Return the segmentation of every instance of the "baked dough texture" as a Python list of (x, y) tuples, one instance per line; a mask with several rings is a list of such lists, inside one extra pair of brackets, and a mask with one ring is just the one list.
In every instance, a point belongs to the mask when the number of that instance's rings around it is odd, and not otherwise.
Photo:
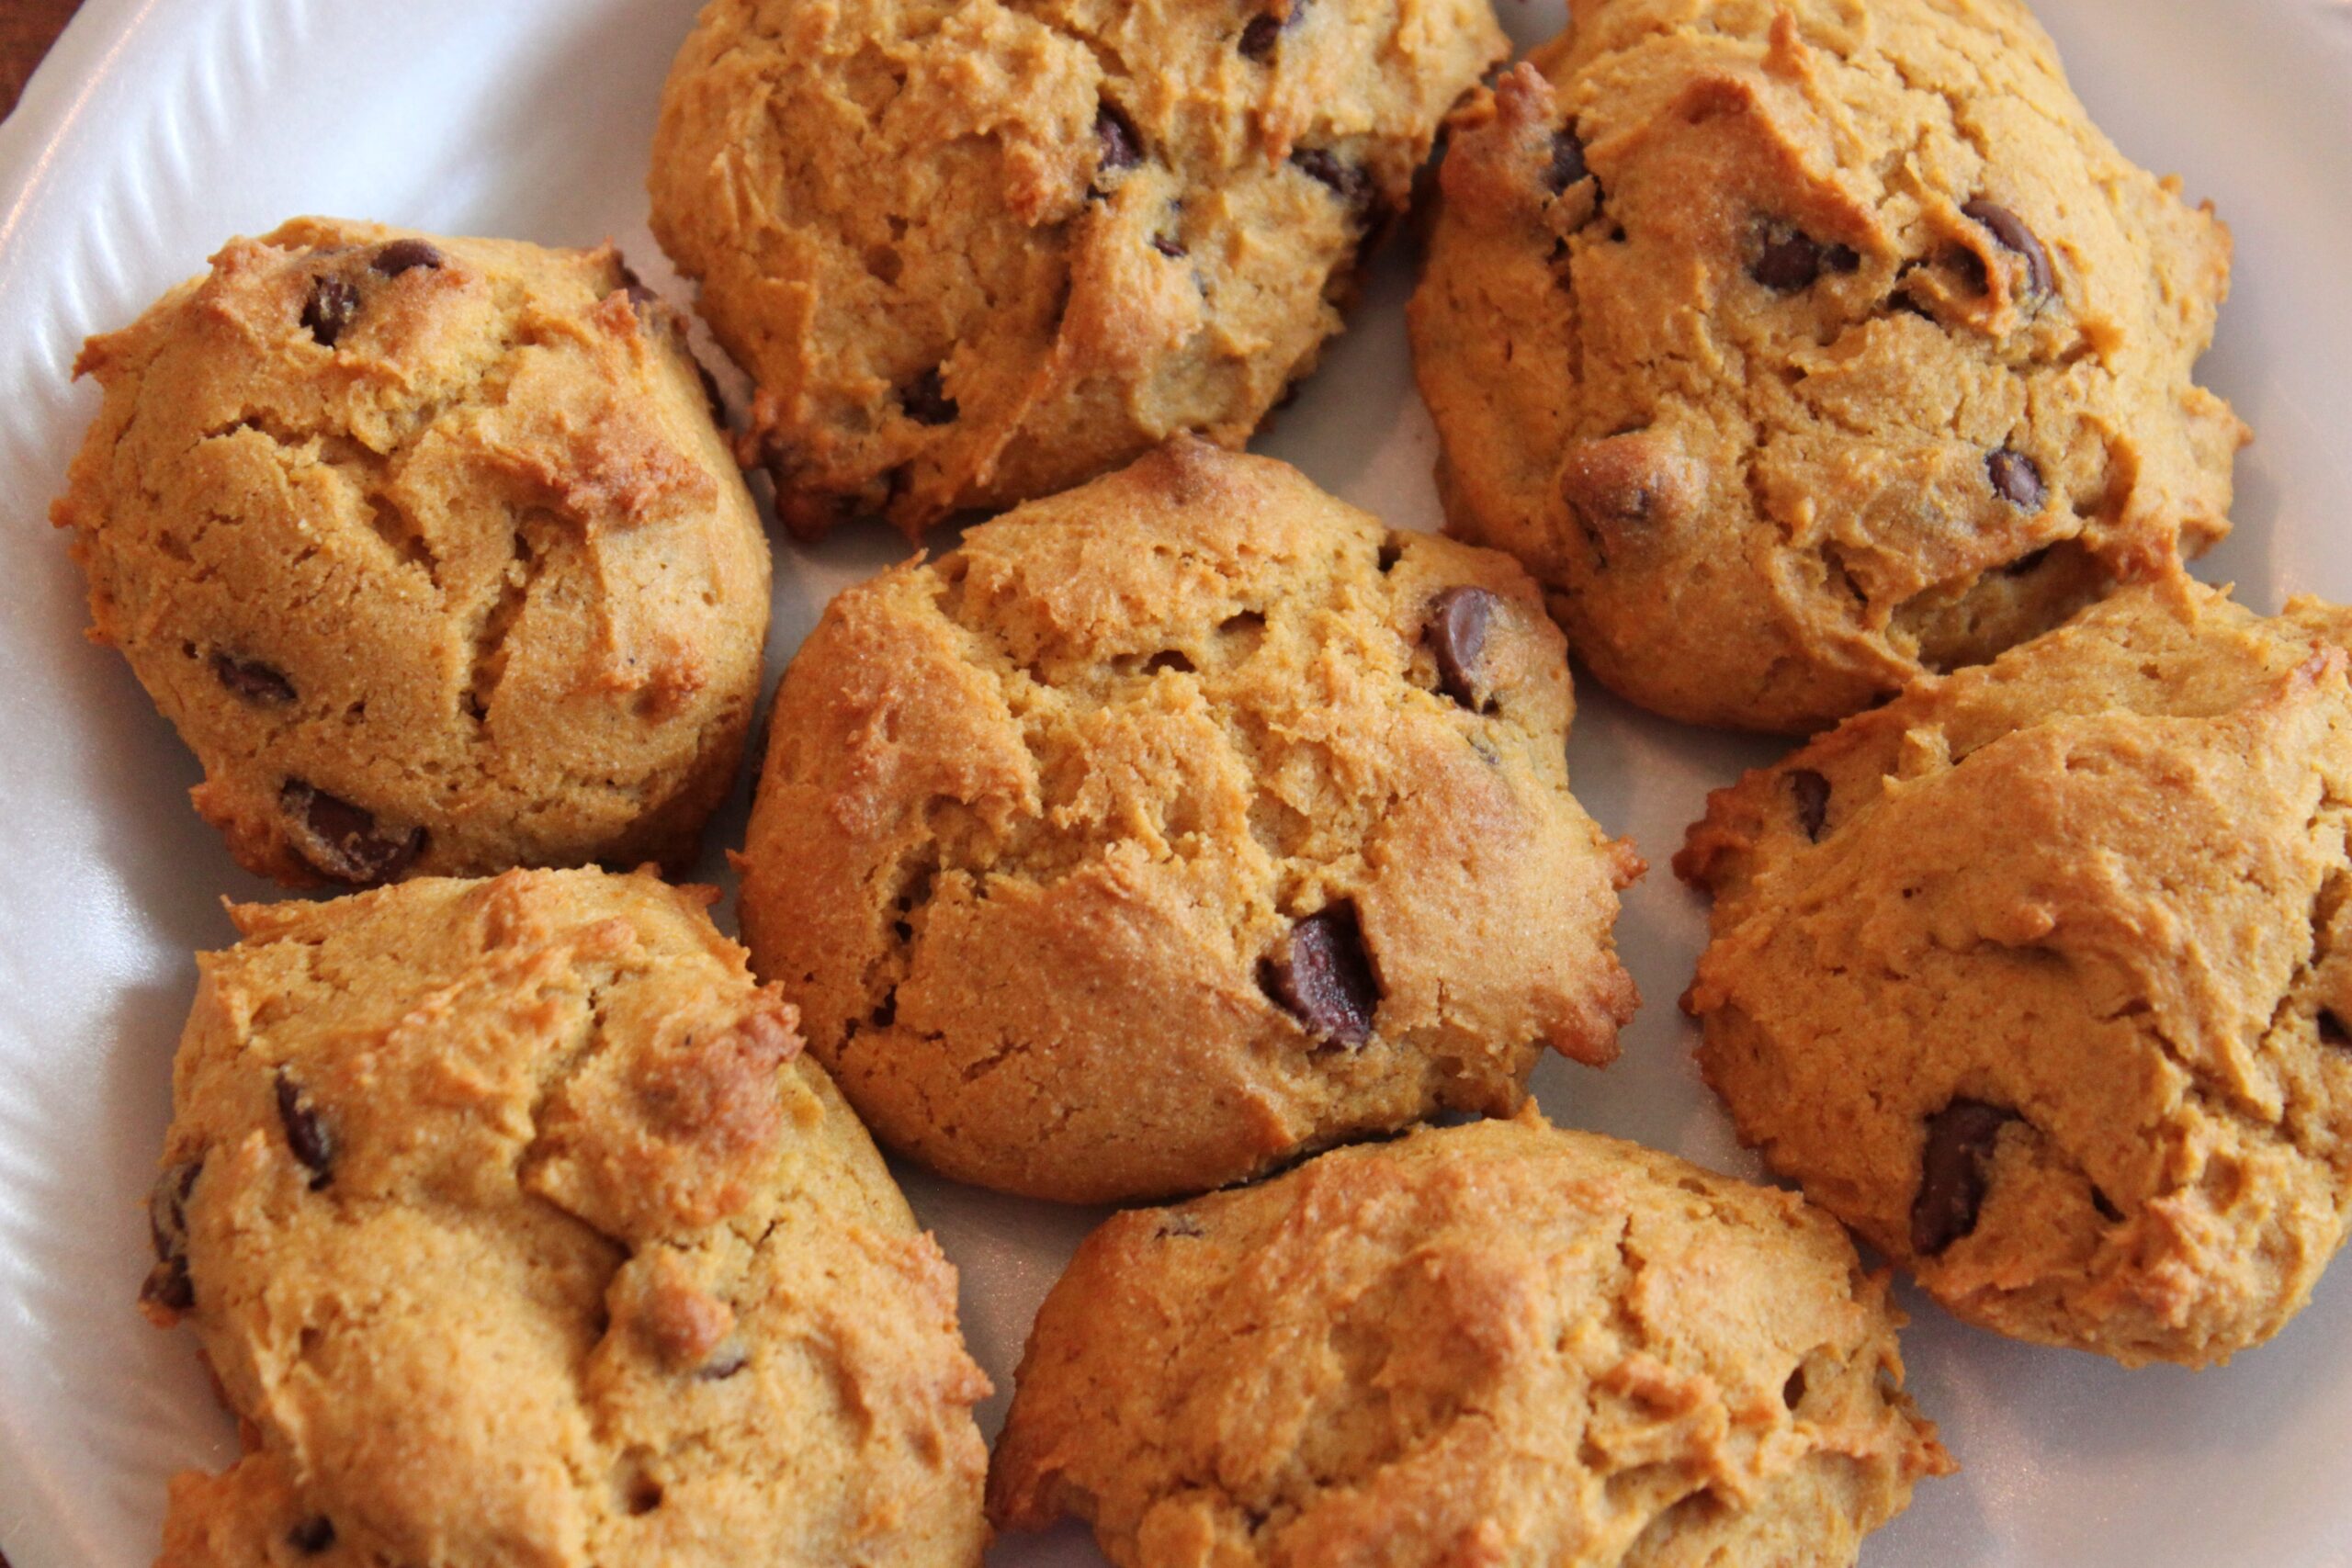
[(986, 1453), (968, 1409), (989, 1388), (956, 1329), (955, 1271), (915, 1223), (870, 1142), (820, 1070), (800, 1055), (792, 1014), (704, 914), (713, 891), (576, 870), (512, 873), (483, 882), (425, 879), (328, 902), (233, 908), (243, 941), (199, 960), (202, 982), (175, 1066), (175, 1116), (153, 1206), (159, 1260), (143, 1299), (158, 1322), (191, 1317), (247, 1450), (226, 1472), (174, 1479), (161, 1562), (167, 1568), (391, 1565), (856, 1564), (978, 1568), (987, 1533), (980, 1505)]
[(1084, 1243), (1036, 1319), (990, 1475), (990, 1514), (1002, 1528), (1037, 1529), (1068, 1513), (1086, 1518), (1119, 1568), (1469, 1564), (1533, 1568), (1802, 1568), (1854, 1562), (1860, 1539), (1906, 1506), (1916, 1481), (1952, 1466), (1902, 1389), (1897, 1313), (1837, 1224), (1793, 1194), (1719, 1178), (1668, 1155), (1546, 1124), (1532, 1107), (1516, 1119), (1415, 1133), (1396, 1143), (1332, 1152), (1264, 1185), (1112, 1218)]
[(2301, 1306), (2344, 1236), (2352, 1190), (2352, 707), (2346, 671), (2352, 613), (2303, 598), (2267, 619), (2184, 579), (2126, 591), (1988, 666), (1928, 682), (1714, 795), (1675, 866), (1714, 897), (1713, 936), (1685, 1003), (1705, 1027), (1700, 1061), (1749, 1143), (1959, 1315), (2013, 1336), (2142, 1361), (2212, 1364), (2276, 1333)]
[(106, 399), (52, 513), (88, 573), (95, 639), (116, 646), (205, 767), (195, 802), (246, 868), (291, 885), (377, 883), (412, 873), (477, 874), (524, 864), (683, 861), (733, 777), (754, 705), (769, 606), (769, 554), (756, 512), (712, 415), (678, 315), (639, 287), (616, 253), (416, 234), (369, 224), (300, 218), (259, 239), (237, 239), (127, 329), (90, 339), (76, 367), (102, 385)]
[(1509, 48), (1487, 0), (711, 0), (676, 59), (662, 99), (650, 183), (654, 233), (683, 273), (700, 281), (699, 309), (758, 388), (742, 454), (774, 474), (780, 517), (803, 536), (849, 519), (883, 515), (912, 534), (962, 508), (1001, 508), (1094, 478), (1187, 430), (1238, 448), (1340, 325), (1362, 250), (1404, 206), (1442, 116)]
[(1382, 525), (1282, 464), (1183, 440), (1106, 478), (971, 530), (953, 555), (894, 570), (836, 598), (785, 675), (741, 866), (743, 927), (758, 970), (798, 1007), (810, 1043), (883, 1142), (958, 1179), (1030, 1195), (1089, 1202), (1204, 1190), (1342, 1138), (1395, 1129), (1442, 1109), (1509, 1113), (1544, 1047), (1603, 1064), (1637, 998), (1611, 942), (1619, 889), (1641, 871), (1629, 845), (1605, 839), (1569, 793), (1563, 750), (1573, 703), (1562, 641), (1527, 577), (1505, 556)]
[(2118, 581), (2151, 580), (2227, 533), (2233, 459), (2245, 431), (2225, 404), (2190, 379), (2227, 288), (2230, 243), (2222, 224), (2122, 157), (2071, 93), (2052, 42), (2018, 0), (1573, 0), (1571, 28), (1456, 116), (1426, 276), (1409, 309), (1419, 379), (1443, 441), (1439, 477), (1453, 529), (1514, 553), (1545, 583), (1577, 653), (1603, 683), (1670, 717), (1767, 730), (1809, 731), (1868, 706), (1921, 673), (1974, 664), (2055, 625)]

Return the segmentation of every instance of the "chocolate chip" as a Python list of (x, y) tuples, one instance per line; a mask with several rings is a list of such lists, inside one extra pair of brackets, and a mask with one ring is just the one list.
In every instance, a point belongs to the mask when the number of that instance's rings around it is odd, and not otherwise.
[(924, 425), (938, 426), (954, 422), (960, 412), (957, 401), (944, 393), (941, 371), (935, 367), (922, 372), (901, 391), (900, 400), (902, 409), (910, 419)]
[(2325, 1044), (2337, 1049), (2352, 1049), (2352, 1029), (2347, 1027), (2343, 1018), (2332, 1009), (2323, 1008), (2317, 1012), (2316, 1022), (2319, 1038)]
[(1990, 454), (1985, 461), (1988, 479), (1994, 492), (2026, 512), (2040, 512), (2046, 497), (2046, 487), (2038, 465), (2030, 457), (2005, 446)]
[(1098, 167), (1105, 172), (1136, 167), (1142, 161), (1140, 141), (1132, 123), (1121, 110), (1107, 100), (1100, 104), (1094, 128), (1099, 148)]
[(331, 1184), (336, 1140), (323, 1117), (309, 1104), (302, 1089), (281, 1069), (275, 1079), (276, 1100), (289, 1150), (300, 1162), (311, 1171), (311, 1190), (322, 1190)]
[(1824, 775), (1815, 770), (1802, 769), (1788, 773), (1786, 780), (1799, 825), (1810, 840), (1818, 842), (1825, 826), (1832, 788)]
[(1445, 589), (1433, 600), (1424, 631), (1436, 662), (1441, 690), (1474, 713), (1486, 707), (1490, 693), (1483, 667), (1487, 629), (1498, 602), (1494, 593), (1482, 588), (1464, 585)]
[(1555, 196), (1564, 192), (1571, 186), (1588, 177), (1589, 170), (1583, 144), (1572, 125), (1555, 132), (1552, 144), (1552, 152), (1544, 179), (1547, 189)]
[(1172, 259), (1182, 259), (1189, 254), (1187, 248), (1175, 240), (1164, 235), (1155, 235), (1151, 241), (1152, 247), (1164, 256)]
[(141, 1291), (141, 1300), (173, 1312), (187, 1311), (195, 1303), (187, 1261), (186, 1205), (201, 1169), (201, 1161), (178, 1163), (164, 1169), (151, 1190), (149, 1206), (152, 1242), (157, 1260)]
[(1312, 178), (1324, 185), (1351, 205), (1366, 203), (1371, 193), (1371, 181), (1363, 170), (1347, 165), (1327, 149), (1310, 148), (1294, 151), (1289, 161)]
[(301, 313), (300, 322), (322, 346), (333, 347), (356, 317), (361, 301), (356, 287), (336, 276), (315, 276)]
[(322, 1516), (313, 1516), (296, 1524), (289, 1531), (287, 1538), (288, 1543), (298, 1551), (307, 1555), (314, 1555), (326, 1551), (335, 1543), (336, 1533), (331, 1520)]
[(215, 652), (210, 660), (216, 677), (223, 686), (244, 701), (278, 706), (293, 702), (297, 692), (284, 673), (264, 663), (238, 659), (224, 652)]
[(374, 270), (385, 277), (395, 277), (407, 271), (416, 268), (438, 270), (445, 265), (445, 257), (437, 248), (424, 240), (411, 238), (391, 242), (379, 251), (372, 264)]
[(1955, 1099), (1927, 1123), (1921, 1182), (1909, 1219), (1913, 1251), (1933, 1258), (1974, 1230), (1990, 1177), (1992, 1161), (2001, 1128), (2018, 1118), (2014, 1111), (1974, 1100)]
[(2047, 253), (2030, 229), (2011, 210), (1989, 201), (1980, 199), (1962, 204), (1962, 212), (1985, 228), (2003, 247), (2021, 256), (2026, 265), (2029, 293), (2044, 297), (2055, 289), (2054, 273)]
[(1272, 56), (1284, 23), (1270, 14), (1261, 14), (1253, 18), (1243, 29), (1237, 46), (1238, 51), (1244, 58), (1261, 62)]
[(1824, 271), (1850, 274), (1860, 266), (1860, 255), (1853, 248), (1838, 243), (1826, 246), (1802, 231), (1781, 224), (1767, 229), (1758, 258), (1748, 269), (1755, 281), (1779, 292), (1792, 293), (1811, 287)]
[(280, 791), (280, 807), (305, 832), (304, 855), (318, 871), (335, 879), (364, 886), (395, 878), (412, 863), (424, 848), (425, 833), (420, 827), (391, 836), (379, 830), (373, 813), (299, 780), (288, 780)]
[(1343, 902), (1328, 908), (1295, 924), (1279, 956), (1262, 963), (1260, 982), (1270, 997), (1292, 1014), (1318, 1040), (1356, 1048), (1370, 1040), (1380, 993), (1353, 907)]

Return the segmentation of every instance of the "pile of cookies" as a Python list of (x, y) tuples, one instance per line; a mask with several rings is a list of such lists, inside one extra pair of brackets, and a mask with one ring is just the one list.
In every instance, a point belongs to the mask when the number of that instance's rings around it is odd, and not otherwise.
[[(208, 956), (177, 1058), (143, 1308), (194, 1327), (246, 1452), (171, 1485), (165, 1564), (978, 1563), (991, 1532), (1080, 1516), (1119, 1564), (1840, 1564), (1951, 1460), (1905, 1393), (1885, 1258), (1961, 1318), (2036, 1343), (2204, 1367), (2273, 1336), (2305, 1302), (2352, 1214), (2352, 612), (2303, 598), (2264, 618), (2184, 570), (2228, 525), (2238, 420), (2191, 378), (2228, 287), (2227, 231), (2106, 141), (2018, 0), (1573, 0), (1569, 30), (1516, 65), (1486, 0), (711, 0), (673, 65), (653, 144), (652, 228), (754, 392), (739, 428), (669, 306), (618, 256), (306, 218), (244, 240), (79, 360), (106, 396), (54, 514), (88, 574), (93, 617), (202, 762), (196, 808), (253, 872), (337, 897), (235, 908), (239, 942)], [(1612, 944), (1619, 894), (1646, 869), (1570, 793), (1571, 651), (1607, 686), (1675, 719), (1807, 738), (1712, 798), (1673, 868), (1713, 901), (1713, 938), (1686, 996), (1706, 1078), (1788, 1191), (1544, 1121), (1525, 1088), (1545, 1049), (1602, 1068), (1639, 1001)], [(1244, 446), (1341, 324), (1365, 251), (1416, 203), (1428, 250), (1409, 322), (1453, 538), (1395, 531)], [(970, 1412), (991, 1391), (959, 1335), (954, 1267), (912, 1217), (871, 1140), (953, 1178), (1035, 1199), (1125, 1205), (1083, 1245), (1038, 1316), (992, 1459)], [(956, 543), (841, 593), (791, 661), (770, 711), (731, 942), (681, 871), (740, 770), (758, 695), (772, 565), (747, 469), (791, 531), (972, 522)]]

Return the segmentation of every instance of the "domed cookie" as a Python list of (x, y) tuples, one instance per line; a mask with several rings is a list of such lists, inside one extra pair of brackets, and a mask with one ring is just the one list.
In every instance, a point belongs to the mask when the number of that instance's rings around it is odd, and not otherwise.
[(1578, 654), (1604, 683), (1670, 717), (1769, 730), (1806, 731), (1868, 706), (1922, 672), (1979, 662), (2056, 624), (2115, 582), (2155, 576), (2225, 534), (2239, 421), (2190, 377), (2228, 285), (2227, 231), (2126, 160), (2086, 117), (2046, 36), (2017, 0), (1737, 3), (1731, 0), (1576, 0), (1573, 28), (1457, 118), (1427, 275), (1410, 307), (1418, 377), (1443, 441), (1440, 479), (1453, 530), (1514, 552), (1544, 584)]
[(774, 474), (780, 516), (804, 536), (850, 518), (880, 514), (913, 533), (959, 509), (1003, 507), (1099, 476), (1187, 430), (1238, 448), (1340, 326), (1362, 248), (1406, 202), (1441, 118), (1509, 48), (1486, 0), (1182, 0), (1172, 5), (1108, 6), (1091, 0), (719, 0), (707, 6), (673, 65), (662, 100), (650, 184), (654, 233), (684, 274), (700, 280), (700, 310), (759, 388), (743, 453)]
[(206, 769), (194, 800), (247, 868), (293, 885), (375, 883), (413, 873), (482, 873), (527, 864), (684, 860), (733, 777), (754, 703), (769, 604), (769, 557), (758, 517), (713, 419), (677, 317), (638, 286), (616, 254), (416, 235), (373, 225), (305, 219), (222, 248), (207, 275), (175, 288), (127, 330), (90, 339), (77, 364), (107, 394), (54, 513), (88, 574), (96, 639), (115, 644)]
[(175, 1478), (161, 1562), (169, 1568), (288, 1563), (735, 1564), (758, 1562), (977, 1568), (988, 1532), (980, 1512), (985, 1451), (967, 1408), (989, 1390), (957, 1335), (955, 1272), (914, 1221), (858, 1122), (800, 1047), (790, 1008), (758, 986), (702, 911), (710, 891), (593, 872), (514, 872), (483, 883), (425, 879), (333, 902), (236, 908), (242, 942), (199, 961), (203, 979), (175, 1066), (175, 1112), (153, 1207), (159, 1259), (143, 1298), (159, 1323), (191, 1318), (246, 1449), (225, 1472)]
[(1547, 1124), (1530, 1109), (1516, 1120), (1417, 1132), (1396, 1143), (1333, 1152), (1261, 1186), (1111, 1218), (1085, 1242), (1037, 1316), (991, 1469), (990, 1514), (1002, 1528), (1036, 1529), (1067, 1513), (1089, 1519), (1105, 1553), (1122, 1568), (1303, 1563), (1475, 1563), (1577, 1568), (1679, 1564), (1853, 1564), (1859, 1540), (1906, 1506), (1916, 1481), (1952, 1467), (1902, 1388), (1896, 1313), (1837, 1225), (1792, 1194), (1719, 1178), (1667, 1155)]
[(883, 1142), (959, 1179), (1030, 1195), (1091, 1202), (1199, 1190), (1243, 1178), (1317, 1145), (1398, 1127), (1442, 1110), (1509, 1112), (1546, 1043), (1585, 1063), (1606, 1062), (1636, 998), (1611, 944), (1617, 891), (1641, 869), (1629, 846), (1604, 839), (1568, 792), (1563, 749), (1573, 704), (1562, 645), (1529, 581), (1507, 558), (1421, 535), (1391, 533), (1282, 464), (1184, 441), (1105, 479), (972, 529), (954, 554), (892, 570), (836, 598), (785, 675), (742, 866), (742, 923), (758, 970), (797, 1005), (811, 1044)]
[(2352, 1179), (2352, 701), (2345, 673), (2352, 613), (2302, 599), (2266, 620), (2186, 580), (2126, 591), (1987, 666), (1928, 682), (1714, 795), (1675, 866), (1714, 897), (1713, 937), (1685, 1004), (1705, 1027), (1700, 1061), (1749, 1143), (1962, 1317), (2008, 1334), (2139, 1361), (2211, 1364), (2271, 1336), (2299, 1309), (2346, 1233)]

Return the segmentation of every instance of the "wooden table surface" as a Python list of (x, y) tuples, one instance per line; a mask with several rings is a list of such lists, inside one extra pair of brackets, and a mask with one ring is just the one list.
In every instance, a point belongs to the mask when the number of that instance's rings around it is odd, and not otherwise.
[(82, 0), (0, 0), (0, 118), (5, 118), (14, 107), (27, 81)]
[[(5, 118), (14, 108), (28, 78), (82, 0), (0, 0), (0, 118)], [(9, 1568), (5, 1551), (0, 1551), (0, 1568)]]

